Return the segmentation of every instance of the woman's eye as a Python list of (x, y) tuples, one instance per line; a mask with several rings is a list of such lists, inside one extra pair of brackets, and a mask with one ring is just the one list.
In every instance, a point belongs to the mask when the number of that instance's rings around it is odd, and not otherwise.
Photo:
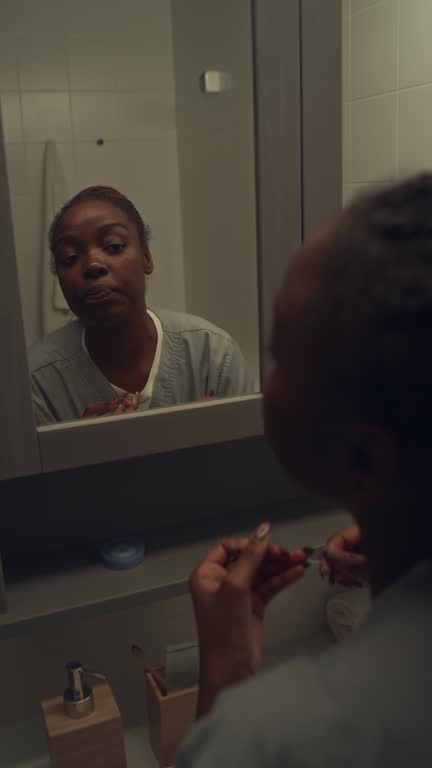
[(61, 266), (68, 267), (70, 267), (74, 265), (78, 259), (79, 258), (77, 254), (71, 254), (73, 255), (66, 256), (60, 259)]
[(109, 253), (114, 255), (119, 254), (125, 249), (126, 245), (123, 243), (110, 243), (112, 244), (107, 244), (105, 247), (108, 252)]

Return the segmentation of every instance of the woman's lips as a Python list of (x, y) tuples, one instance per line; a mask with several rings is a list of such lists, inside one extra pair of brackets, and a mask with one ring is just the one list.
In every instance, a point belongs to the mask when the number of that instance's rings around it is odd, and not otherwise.
[(113, 295), (113, 291), (111, 289), (103, 288), (96, 288), (88, 290), (84, 296), (85, 303), (101, 303), (107, 301), (111, 299)]

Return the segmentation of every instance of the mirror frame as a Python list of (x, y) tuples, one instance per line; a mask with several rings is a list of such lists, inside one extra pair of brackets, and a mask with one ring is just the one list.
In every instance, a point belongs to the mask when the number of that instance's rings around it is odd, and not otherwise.
[[(262, 373), (268, 368), (262, 346), (270, 331), (273, 297), (286, 265), (287, 254), (293, 252), (307, 235), (341, 207), (341, 0), (326, 0), (325, 9), (321, 0), (251, 0), (254, 41), (255, 137), (258, 259), (261, 360)], [(4, 343), (2, 373), (0, 380), (0, 419), (2, 426), (0, 445), (0, 480), (113, 461), (262, 435), (261, 394), (172, 407), (134, 414), (36, 427), (33, 415), (7, 177), (5, 147), (0, 119), (0, 221), (3, 238), (3, 279), (0, 284), (0, 304)]]

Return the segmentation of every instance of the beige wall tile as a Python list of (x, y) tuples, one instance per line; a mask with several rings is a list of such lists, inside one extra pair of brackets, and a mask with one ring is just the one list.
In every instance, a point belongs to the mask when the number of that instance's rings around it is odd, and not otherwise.
[(399, 95), (399, 138), (398, 145), (399, 171), (401, 175), (426, 170), (432, 170), (432, 85), (403, 91)]
[(397, 82), (397, 5), (396, 0), (384, 0), (351, 17), (351, 94), (353, 99), (365, 97), (390, 91), (396, 88)]
[(432, 47), (431, 43), (432, 21), (432, 2), (428, 0), (400, 0), (400, 49), (399, 53), (400, 59), (400, 88), (428, 82), (432, 82)]
[(396, 138), (397, 98), (396, 94), (387, 94), (382, 96), (374, 97), (370, 99), (353, 102), (352, 109), (352, 182), (366, 182), (386, 180), (393, 178), (396, 172)]

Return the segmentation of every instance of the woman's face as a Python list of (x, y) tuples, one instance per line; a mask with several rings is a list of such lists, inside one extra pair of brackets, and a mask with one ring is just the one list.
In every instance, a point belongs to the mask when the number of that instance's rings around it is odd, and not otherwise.
[(71, 310), (86, 325), (111, 325), (126, 320), (138, 308), (144, 304), (145, 286), (145, 275), (154, 271), (151, 253), (141, 245), (136, 225), (123, 210), (111, 203), (97, 200), (88, 200), (78, 203), (64, 214), (55, 230), (53, 245), (56, 270), (63, 293)]

